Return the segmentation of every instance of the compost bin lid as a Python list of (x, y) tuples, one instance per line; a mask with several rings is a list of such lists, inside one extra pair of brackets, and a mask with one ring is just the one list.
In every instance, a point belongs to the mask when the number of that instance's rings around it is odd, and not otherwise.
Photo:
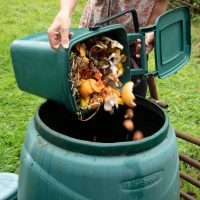
[(153, 30), (155, 35), (154, 44), (155, 59), (156, 71), (153, 73), (160, 78), (164, 78), (176, 72), (184, 66), (188, 61), (190, 56), (191, 48), (191, 32), (190, 13), (188, 7), (183, 7), (173, 8), (173, 9), (165, 13), (158, 18), (154, 26), (141, 29), (145, 32)]
[(0, 200), (12, 200), (16, 199), (17, 195), (18, 183), (18, 175), (13, 173), (0, 173)]

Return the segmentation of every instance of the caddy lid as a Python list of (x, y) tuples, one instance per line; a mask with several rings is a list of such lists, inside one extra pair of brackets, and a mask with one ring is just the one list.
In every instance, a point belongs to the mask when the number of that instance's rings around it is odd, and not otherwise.
[(191, 49), (191, 30), (190, 15), (189, 10), (186, 6), (182, 7), (175, 8), (165, 13), (158, 18), (154, 26), (148, 27), (141, 29), (142, 32), (147, 32), (154, 31), (155, 36), (154, 37), (154, 45), (155, 61), (156, 71), (152, 73), (160, 78), (164, 78), (170, 75), (176, 73), (180, 69), (186, 64), (188, 63), (190, 57)]

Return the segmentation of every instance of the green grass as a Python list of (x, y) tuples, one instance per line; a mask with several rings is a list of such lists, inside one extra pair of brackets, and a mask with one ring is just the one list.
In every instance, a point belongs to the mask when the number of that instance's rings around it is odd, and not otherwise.
[[(26, 127), (28, 123), (33, 116), (36, 109), (44, 99), (23, 92), (19, 90), (16, 84), (10, 57), (10, 45), (12, 41), (18, 38), (31, 33), (47, 30), (54, 18), (59, 8), (59, 1), (50, 1), (40, 0), (36, 1), (30, 0), (17, 0), (15, 1), (9, 0), (7, 1), (2, 1), (0, 5), (0, 31), (0, 104), (0, 171), (17, 172), (18, 174), (19, 166), (19, 158), (21, 149), (25, 134)], [(190, 61), (185, 67), (176, 74), (168, 78), (161, 80), (156, 78), (160, 99), (169, 104), (169, 108), (166, 111), (174, 128), (191, 134), (192, 135), (199, 137), (200, 131), (200, 83), (199, 79), (200, 69), (200, 19), (198, 16), (193, 19), (192, 36), (192, 53)], [(200, 160), (200, 148), (178, 139), (178, 147), (180, 151), (196, 159)], [(81, 12), (84, 6), (85, 0), (80, 1), (75, 11), (72, 23), (72, 27), (77, 27)], [(184, 171), (189, 172), (195, 177), (199, 178), (199, 172), (198, 172), (186, 165), (181, 164), (181, 167)], [(184, 190), (191, 190), (190, 184), (182, 183)], [(150, 65), (153, 65), (152, 60)]]
[[(52, 22), (59, 8), (59, 1), (50, 1), (40, 0), (36, 1), (20, 0), (15, 1), (9, 0), (1, 2), (0, 7), (0, 31), (1, 29), (0, 38), (0, 109), (0, 171), (18, 172), (19, 168), (19, 158), (27, 124), (33, 116), (36, 109), (44, 99), (23, 92), (19, 90), (16, 84), (10, 57), (10, 45), (13, 40), (35, 32), (46, 31)], [(78, 27), (78, 22), (83, 8), (84, 0), (76, 7), (74, 19), (72, 23), (74, 27)]]
[[(169, 105), (168, 109), (166, 111), (170, 120), (170, 122), (174, 128), (181, 131), (200, 138), (200, 80), (199, 82), (200, 74), (200, 24), (200, 17), (195, 17), (192, 21), (192, 51), (190, 60), (188, 64), (176, 74), (169, 77), (165, 79), (156, 79), (156, 83), (159, 96), (161, 100)], [(183, 153), (187, 155), (196, 160), (200, 161), (200, 147), (185, 141), (179, 139), (177, 140), (178, 148), (179, 152)], [(200, 172), (194, 168), (181, 162), (180, 165), (180, 169), (194, 178), (200, 181)], [(185, 192), (192, 191), (197, 194), (197, 199), (200, 199), (200, 190), (185, 181), (181, 181), (181, 187)], [(149, 66), (154, 66), (153, 53), (150, 60)]]

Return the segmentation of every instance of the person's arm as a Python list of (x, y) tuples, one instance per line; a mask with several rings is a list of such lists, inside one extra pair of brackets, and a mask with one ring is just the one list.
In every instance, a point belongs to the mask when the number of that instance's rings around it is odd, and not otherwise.
[(60, 3), (60, 10), (48, 30), (48, 34), (50, 45), (52, 48), (57, 50), (61, 44), (64, 48), (68, 48), (69, 44), (69, 37), (74, 33), (70, 33), (69, 30), (71, 24), (71, 20), (73, 12), (75, 8), (77, 0), (61, 0)]
[[(151, 14), (148, 23), (147, 21), (147, 26), (150, 25), (154, 24), (157, 18), (158, 17), (166, 11), (168, 4), (169, 0), (156, 0)], [(153, 48), (154, 38), (154, 33), (152, 32), (148, 33), (146, 33), (145, 36), (146, 52), (147, 54), (150, 53)]]
[(159, 16), (165, 12), (167, 8), (169, 0), (156, 0), (151, 14), (149, 19), (147, 23), (147, 25), (151, 25), (154, 24), (158, 16)]

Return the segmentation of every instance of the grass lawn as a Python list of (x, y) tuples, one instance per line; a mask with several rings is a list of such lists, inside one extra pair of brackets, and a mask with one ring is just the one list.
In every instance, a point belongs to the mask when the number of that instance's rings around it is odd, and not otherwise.
[[(33, 116), (36, 109), (44, 99), (23, 92), (19, 90), (16, 84), (10, 57), (10, 45), (13, 40), (31, 33), (47, 30), (55, 16), (59, 8), (59, 1), (50, 1), (40, 0), (36, 1), (30, 0), (19, 0), (15, 1), (7, 0), (0, 3), (0, 48), (0, 133), (0, 172), (14, 172), (18, 173), (19, 167), (19, 158), (27, 124)], [(200, 131), (200, 51), (200, 17), (193, 18), (192, 35), (192, 53), (190, 61), (185, 67), (176, 74), (168, 78), (161, 80), (156, 78), (160, 99), (169, 104), (169, 108), (166, 111), (174, 128), (191, 134), (192, 135), (199, 137)], [(178, 145), (179, 151), (183, 152), (192, 157), (200, 161), (200, 148), (185, 142), (178, 140)], [(72, 25), (73, 27), (77, 27), (81, 12), (84, 6), (85, 0), (79, 2), (74, 14)], [(200, 173), (185, 165), (181, 165), (181, 168), (188, 172), (191, 171), (192, 175), (200, 180)], [(191, 190), (191, 185), (184, 183), (184, 190)], [(200, 200), (200, 192), (198, 192), (199, 198)], [(151, 65), (153, 65), (153, 61), (151, 61)]]

